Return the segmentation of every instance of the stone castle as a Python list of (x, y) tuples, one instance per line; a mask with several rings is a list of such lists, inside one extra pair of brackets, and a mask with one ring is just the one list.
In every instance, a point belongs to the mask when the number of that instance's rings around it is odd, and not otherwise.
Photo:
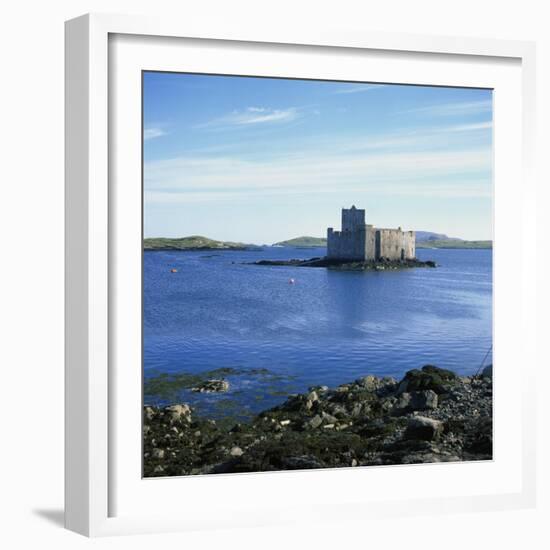
[(396, 229), (381, 229), (365, 223), (365, 210), (353, 206), (349, 209), (342, 209), (341, 231), (334, 231), (332, 227), (327, 229), (327, 257), (331, 259), (352, 261), (406, 260), (415, 259), (415, 231), (403, 231), (400, 227)]

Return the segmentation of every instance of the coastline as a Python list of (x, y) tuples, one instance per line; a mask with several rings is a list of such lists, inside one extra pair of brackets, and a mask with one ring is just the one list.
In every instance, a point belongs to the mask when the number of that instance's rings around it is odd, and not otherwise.
[(460, 377), (450, 371), (427, 365), (422, 368), (409, 371), (401, 381), (386, 377), (367, 376), (331, 389), (325, 386), (312, 387), (307, 393), (289, 396), (283, 404), (259, 413), (249, 422), (225, 426), (211, 419), (200, 417), (185, 403), (162, 407), (144, 406), (144, 476), (149, 477), (361, 466), (481, 460), (492, 460), (492, 369), (486, 368), (480, 376)]

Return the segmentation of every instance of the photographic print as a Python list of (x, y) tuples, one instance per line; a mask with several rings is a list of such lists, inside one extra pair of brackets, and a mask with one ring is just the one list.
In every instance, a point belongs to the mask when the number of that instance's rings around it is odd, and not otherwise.
[(492, 284), (493, 188), (492, 90), (487, 89), (143, 71), (142, 75), (143, 159), (143, 477), (155, 477), (491, 460), (493, 444)]

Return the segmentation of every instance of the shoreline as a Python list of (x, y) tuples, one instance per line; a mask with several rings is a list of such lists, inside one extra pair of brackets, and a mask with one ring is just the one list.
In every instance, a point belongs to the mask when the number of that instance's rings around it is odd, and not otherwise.
[(419, 369), (410, 370), (401, 381), (386, 377), (367, 376), (331, 389), (325, 386), (311, 387), (308, 392), (289, 396), (284, 403), (255, 415), (250, 422), (224, 426), (214, 420), (198, 416), (188, 404), (184, 403), (164, 407), (144, 406), (143, 428), (144, 446), (144, 477), (151, 477), (362, 466), (484, 460), (492, 460), (492, 370), (486, 369), (479, 376), (461, 377), (447, 370), (427, 365)]

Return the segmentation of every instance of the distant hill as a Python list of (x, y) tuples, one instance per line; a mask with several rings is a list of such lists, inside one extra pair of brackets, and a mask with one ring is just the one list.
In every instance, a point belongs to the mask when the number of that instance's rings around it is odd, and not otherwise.
[(307, 236), (301, 236), (295, 238), (275, 243), (273, 246), (298, 247), (327, 247), (327, 238), (322, 238)]
[[(448, 235), (425, 231), (416, 231), (416, 248), (420, 249), (425, 248), (442, 248), (465, 249), (488, 249), (492, 248), (492, 241), (486, 240), (476, 240), (470, 241), (457, 238), (448, 237)], [(307, 236), (302, 236), (291, 239), (274, 243), (273, 246), (294, 247), (327, 247), (327, 242), (326, 238), (322, 238)]]
[(492, 249), (492, 241), (488, 240), (476, 240), (472, 241), (457, 239), (446, 239), (434, 240), (418, 241), (417, 238), (416, 247), (417, 249), (434, 248), (461, 249)]
[(177, 238), (145, 238), (143, 244), (144, 250), (239, 250), (255, 249), (260, 248), (256, 245), (234, 242), (218, 241), (201, 236), (192, 236)]
[(448, 235), (425, 231), (416, 231), (416, 242), (433, 241), (457, 241), (462, 239), (453, 238), (446, 236)]

